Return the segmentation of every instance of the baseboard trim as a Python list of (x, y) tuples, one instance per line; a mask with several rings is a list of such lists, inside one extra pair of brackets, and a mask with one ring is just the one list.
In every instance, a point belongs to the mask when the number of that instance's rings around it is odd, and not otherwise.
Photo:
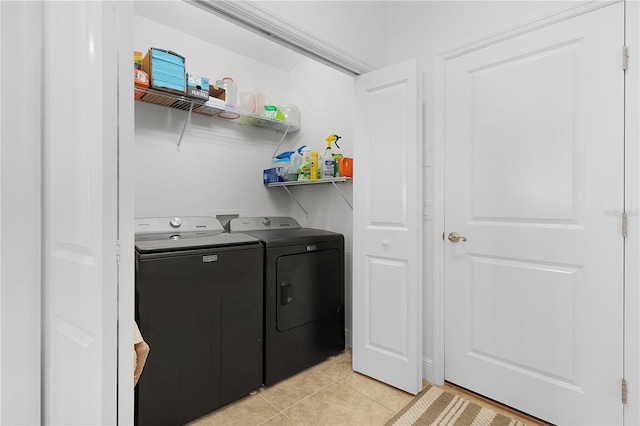
[(422, 378), (433, 384), (442, 385), (445, 383), (439, 378), (439, 374), (436, 371), (435, 365), (433, 360), (431, 359), (424, 358), (422, 362)]
[(351, 330), (349, 330), (345, 329), (345, 346), (351, 348), (352, 348), (352, 334)]

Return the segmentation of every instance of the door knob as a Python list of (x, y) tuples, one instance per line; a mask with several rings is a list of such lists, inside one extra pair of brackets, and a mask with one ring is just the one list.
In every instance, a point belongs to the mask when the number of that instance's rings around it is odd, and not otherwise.
[(468, 239), (464, 236), (463, 236), (456, 232), (451, 232), (448, 236), (449, 241), (456, 243), (460, 241), (466, 242), (467, 240)]

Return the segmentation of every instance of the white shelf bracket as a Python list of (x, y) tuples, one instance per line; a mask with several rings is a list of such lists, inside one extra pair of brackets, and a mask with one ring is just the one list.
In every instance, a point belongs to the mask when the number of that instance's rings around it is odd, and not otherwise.
[(335, 178), (326, 178), (314, 180), (303, 180), (284, 182), (276, 182), (265, 184), (269, 187), (283, 187), (291, 197), (305, 213), (308, 218), (308, 213), (301, 204), (292, 194), (288, 189), (287, 186), (310, 185), (317, 184), (324, 184), (331, 183), (336, 190), (347, 204), (352, 211), (353, 207), (352, 203), (342, 190), (340, 190), (336, 183), (351, 181), (351, 178), (337, 177)]
[(300, 203), (293, 195), (286, 186), (282, 186), (282, 187), (296, 203), (305, 214), (308, 219), (309, 215), (308, 213)]
[(190, 105), (188, 115), (183, 126), (178, 143), (177, 150), (178, 151), (180, 151), (180, 147), (183, 137), (185, 130), (187, 125), (190, 120), (194, 104), (194, 102), (191, 102)]
[(272, 158), (275, 158), (278, 152), (278, 151), (287, 135), (290, 129), (291, 125), (290, 123), (287, 123), (287, 126), (278, 145), (275, 150), (272, 156)]
[(352, 211), (353, 209), (353, 207), (351, 202), (350, 201), (343, 192), (344, 191), (341, 191), (336, 183), (337, 182), (331, 182), (332, 186), (336, 189), (343, 199), (347, 204)]

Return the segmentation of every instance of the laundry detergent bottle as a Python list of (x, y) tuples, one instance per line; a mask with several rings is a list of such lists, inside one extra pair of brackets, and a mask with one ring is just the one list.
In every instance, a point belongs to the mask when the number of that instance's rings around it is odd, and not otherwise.
[(300, 165), (298, 169), (298, 180), (310, 180), (311, 176), (311, 153), (310, 149), (306, 148), (302, 150), (302, 159)]
[(292, 154), (290, 158), (291, 160), (288, 179), (290, 181), (294, 181), (299, 179), (299, 172), (300, 166), (302, 162), (303, 156), (302, 151), (307, 145), (302, 145)]

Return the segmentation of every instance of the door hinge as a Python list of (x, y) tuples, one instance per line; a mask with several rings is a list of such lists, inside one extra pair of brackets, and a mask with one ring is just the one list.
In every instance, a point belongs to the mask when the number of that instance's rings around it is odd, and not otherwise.
[(628, 57), (629, 59), (628, 52), (628, 48), (625, 44), (625, 46), (623, 46), (622, 61), (622, 65), (623, 71), (626, 71), (628, 67)]
[(120, 265), (120, 244), (118, 239), (116, 247), (116, 261), (117, 265)]
[(627, 238), (627, 216), (626, 212), (623, 212), (621, 216), (621, 218), (622, 234), (623, 238)]
[(622, 385), (622, 402), (623, 404), (627, 404), (627, 382), (625, 378), (622, 378), (621, 387)]

